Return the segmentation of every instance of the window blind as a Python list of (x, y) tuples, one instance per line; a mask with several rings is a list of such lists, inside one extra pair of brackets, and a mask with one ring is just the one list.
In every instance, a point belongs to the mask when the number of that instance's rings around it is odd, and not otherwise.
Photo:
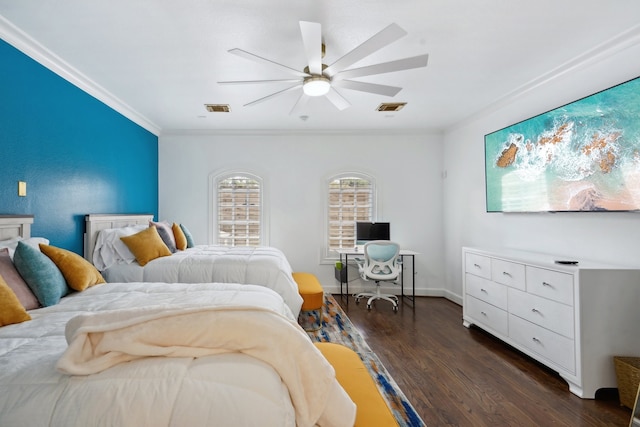
[(351, 247), (355, 245), (356, 236), (355, 221), (371, 221), (373, 210), (373, 185), (369, 180), (358, 177), (344, 177), (329, 181), (328, 217), (328, 242), (330, 250), (347, 247)]
[(218, 181), (217, 189), (218, 225), (218, 243), (231, 246), (256, 246), (261, 244), (260, 238), (261, 234), (261, 185), (259, 181), (246, 176), (233, 176)]

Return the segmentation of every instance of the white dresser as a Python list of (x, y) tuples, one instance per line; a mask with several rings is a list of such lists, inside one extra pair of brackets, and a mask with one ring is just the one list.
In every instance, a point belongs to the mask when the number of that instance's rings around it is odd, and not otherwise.
[(568, 382), (570, 391), (583, 398), (594, 398), (597, 389), (617, 387), (613, 359), (615, 355), (640, 356), (640, 269), (627, 268), (579, 260), (579, 264), (574, 266), (556, 264), (555, 260), (562, 259), (551, 255), (508, 250), (486, 250), (474, 248), (463, 248), (463, 323), (467, 328), (474, 324), (556, 371)]

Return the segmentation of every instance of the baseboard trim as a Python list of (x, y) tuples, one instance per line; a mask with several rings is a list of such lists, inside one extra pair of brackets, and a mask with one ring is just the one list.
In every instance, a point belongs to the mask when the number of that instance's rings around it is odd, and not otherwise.
[[(446, 289), (442, 288), (432, 289), (417, 288), (415, 291), (415, 296), (434, 297), (443, 297), (459, 305), (462, 305), (462, 298)], [(365, 287), (354, 285), (349, 285), (349, 294), (357, 294), (355, 293), (370, 291), (376, 288), (370, 287)], [(392, 287), (381, 286), (381, 292), (389, 294), (397, 295), (399, 296), (401, 292), (398, 288), (398, 286)], [(327, 286), (323, 285), (324, 291), (325, 293), (340, 294), (340, 286), (338, 285)], [(411, 295), (411, 289), (405, 289), (404, 292), (405, 296)], [(344, 285), (342, 290), (346, 292)]]

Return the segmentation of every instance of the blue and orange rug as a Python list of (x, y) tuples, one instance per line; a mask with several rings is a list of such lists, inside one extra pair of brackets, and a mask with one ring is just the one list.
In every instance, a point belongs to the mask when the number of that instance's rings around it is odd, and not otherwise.
[(331, 295), (325, 295), (325, 302), (322, 314), (322, 329), (308, 333), (312, 340), (319, 342), (331, 342), (345, 345), (356, 352), (367, 367), (372, 377), (375, 381), (381, 393), (395, 417), (400, 427), (425, 427), (424, 423), (404, 394), (366, 342), (339, 305)]

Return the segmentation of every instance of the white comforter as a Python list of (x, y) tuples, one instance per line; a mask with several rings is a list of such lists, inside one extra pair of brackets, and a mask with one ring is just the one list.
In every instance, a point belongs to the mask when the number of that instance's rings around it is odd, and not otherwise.
[[(59, 426), (143, 426), (295, 426), (297, 415), (288, 389), (281, 377), (271, 365), (247, 354), (227, 353), (197, 357), (162, 357), (142, 358), (113, 366), (101, 372), (85, 376), (75, 376), (64, 374), (56, 369), (56, 365), (67, 348), (64, 332), (66, 323), (75, 316), (83, 313), (162, 305), (205, 305), (213, 307), (252, 306), (266, 308), (293, 321), (293, 315), (277, 294), (265, 287), (231, 284), (154, 284), (132, 283), (124, 284), (106, 283), (65, 298), (58, 305), (30, 311), (33, 320), (0, 328), (0, 425)], [(324, 415), (328, 420), (349, 419), (350, 413)], [(291, 355), (290, 363), (296, 363), (295, 355)]]
[(141, 267), (137, 262), (111, 265), (102, 272), (107, 282), (153, 282), (176, 283), (203, 283), (212, 282), (262, 285), (274, 290), (281, 295), (296, 317), (299, 313), (302, 303), (302, 299), (298, 291), (297, 285), (293, 279), (291, 266), (282, 252), (274, 247), (233, 247), (214, 245), (201, 245), (174, 254), (170, 256), (158, 258)]

